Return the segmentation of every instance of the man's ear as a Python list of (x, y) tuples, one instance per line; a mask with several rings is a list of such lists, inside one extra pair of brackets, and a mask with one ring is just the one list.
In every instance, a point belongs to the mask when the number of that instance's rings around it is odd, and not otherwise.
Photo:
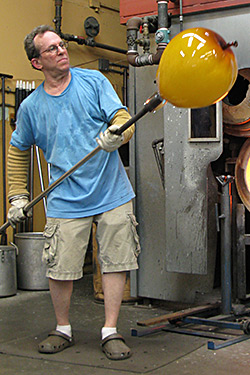
[(39, 60), (39, 58), (32, 58), (31, 63), (34, 69), (40, 70), (42, 69), (42, 65)]

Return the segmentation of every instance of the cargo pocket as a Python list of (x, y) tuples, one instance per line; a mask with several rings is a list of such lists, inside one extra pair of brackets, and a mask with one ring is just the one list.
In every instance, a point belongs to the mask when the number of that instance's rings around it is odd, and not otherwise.
[(56, 255), (57, 251), (58, 237), (57, 232), (58, 224), (47, 224), (45, 227), (43, 234), (45, 240), (44, 243), (42, 260), (48, 265), (51, 267), (52, 266), (56, 264)]
[(141, 249), (139, 239), (139, 237), (136, 228), (138, 225), (138, 224), (134, 215), (133, 214), (129, 214), (129, 216), (131, 223), (131, 227), (134, 240), (135, 244), (135, 256), (138, 257), (139, 253), (140, 255)]

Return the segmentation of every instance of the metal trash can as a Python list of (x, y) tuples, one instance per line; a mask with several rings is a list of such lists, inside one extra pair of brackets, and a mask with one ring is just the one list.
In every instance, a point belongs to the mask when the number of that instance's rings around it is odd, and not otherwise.
[(17, 288), (25, 290), (49, 290), (49, 285), (48, 278), (46, 278), (46, 265), (42, 261), (42, 255), (44, 243), (44, 238), (42, 233), (38, 232), (27, 232), (25, 233), (19, 233), (14, 235), (15, 243), (18, 249), (17, 264)]
[(0, 245), (0, 297), (6, 297), (16, 295), (17, 289), (16, 263), (16, 249), (14, 246)]

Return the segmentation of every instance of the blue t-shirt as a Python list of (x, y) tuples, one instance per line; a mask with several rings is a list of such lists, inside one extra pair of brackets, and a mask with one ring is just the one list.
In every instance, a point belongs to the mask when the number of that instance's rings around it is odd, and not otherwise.
[[(13, 133), (10, 143), (21, 150), (25, 150), (35, 143), (43, 151), (46, 161), (51, 164), (51, 174), (50, 185), (90, 152), (97, 147), (96, 139), (101, 131), (105, 130), (107, 126), (118, 110), (124, 107), (110, 83), (103, 74), (98, 71), (76, 68), (71, 68), (71, 81), (66, 89), (59, 96), (53, 96), (46, 93), (42, 84), (21, 103), (18, 112), (16, 129)], [(77, 218), (95, 215), (110, 210), (127, 202), (135, 196), (117, 150), (111, 153), (101, 150), (48, 194), (47, 217)]]

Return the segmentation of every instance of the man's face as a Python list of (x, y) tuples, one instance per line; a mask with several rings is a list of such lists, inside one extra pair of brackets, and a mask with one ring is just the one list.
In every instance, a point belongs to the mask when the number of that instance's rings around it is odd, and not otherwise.
[[(40, 52), (40, 56), (32, 60), (37, 64), (36, 68), (41, 69), (44, 73), (49, 72), (52, 74), (67, 72), (70, 66), (68, 53), (66, 48), (59, 47), (59, 45), (62, 41), (60, 37), (57, 34), (50, 31), (46, 31), (43, 35), (38, 35), (34, 38), (34, 42), (37, 48)], [(57, 46), (57, 50), (55, 47), (53, 52), (49, 49), (53, 46)]]

